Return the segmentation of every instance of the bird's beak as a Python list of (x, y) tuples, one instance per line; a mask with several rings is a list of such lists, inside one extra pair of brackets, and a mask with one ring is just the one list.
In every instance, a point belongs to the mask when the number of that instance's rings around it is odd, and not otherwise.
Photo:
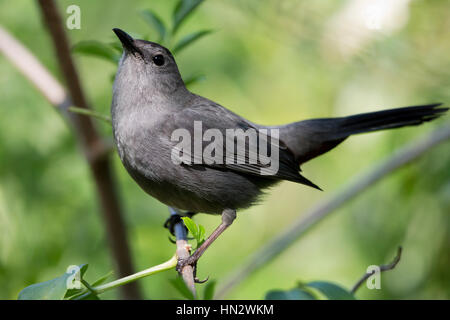
[(135, 40), (128, 34), (122, 30), (114, 27), (113, 31), (117, 36), (121, 42), (124, 49), (126, 51), (134, 54), (137, 53), (142, 56), (142, 53), (140, 49), (136, 47), (135, 42)]

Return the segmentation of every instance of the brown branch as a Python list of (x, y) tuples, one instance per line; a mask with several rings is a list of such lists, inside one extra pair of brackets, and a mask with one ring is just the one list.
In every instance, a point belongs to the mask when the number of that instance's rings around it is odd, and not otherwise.
[[(379, 266), (380, 272), (380, 273), (386, 271), (394, 269), (400, 260), (402, 252), (402, 248), (403, 247), (399, 246), (397, 251), (397, 255), (396, 256), (392, 262), (386, 265), (383, 265)], [(365, 281), (376, 272), (372, 270), (372, 272), (364, 274), (353, 287), (351, 291), (352, 294), (356, 294), (355, 293), (364, 281)]]
[[(110, 123), (110, 118), (104, 115), (98, 113), (90, 109), (73, 107), (70, 99), (68, 98), (64, 89), (58, 82), (32, 54), (6, 31), (0, 27), (0, 50), (23, 74), (43, 95), (51, 104), (57, 107), (69, 118), (72, 112), (77, 113), (82, 116), (94, 117)], [(178, 257), (184, 259), (190, 257), (189, 245), (187, 239), (187, 234), (182, 221), (174, 225), (177, 249), (176, 253)], [(195, 297), (196, 293), (193, 269), (190, 265), (183, 268), (182, 275), (184, 281), (186, 285)], [(178, 213), (170, 207), (171, 215)], [(125, 275), (131, 274), (131, 272)]]
[(283, 231), (275, 238), (263, 246), (254, 254), (250, 258), (245, 264), (234, 271), (227, 281), (221, 286), (217, 292), (216, 298), (222, 298), (231, 290), (245, 279), (253, 272), (265, 265), (286, 249), (314, 226), (328, 216), (337, 209), (395, 170), (411, 162), (435, 146), (449, 139), (450, 139), (450, 126), (445, 126), (444, 128), (438, 129), (422, 140), (416, 141), (398, 151), (391, 157), (383, 161), (365, 174), (354, 180), (333, 196), (309, 210), (306, 214), (305, 218), (302, 217), (290, 224), (290, 227)]
[[(88, 108), (72, 58), (70, 54), (69, 44), (64, 31), (61, 19), (53, 1), (47, 0), (40, 0), (39, 3), (43, 17), (48, 25), (52, 40), (60, 67), (66, 80), (70, 98), (63, 88), (26, 48), (24, 47), (4, 30), (0, 28), (0, 49), (11, 62), (28, 78), (50, 103), (57, 107), (69, 120), (73, 127), (90, 167), (95, 183), (98, 198), (105, 223), (109, 240), (117, 266), (119, 275), (123, 276), (134, 273), (120, 206), (116, 189), (116, 184), (112, 174), (106, 145), (98, 134), (94, 126), (89, 118), (67, 112), (67, 108), (73, 104), (81, 108)], [(122, 293), (124, 298), (141, 298), (137, 285), (134, 283), (123, 287)]]
[[(177, 248), (176, 252), (178, 260), (185, 259), (189, 258), (190, 254), (190, 245), (188, 244), (187, 233), (183, 222), (182, 220), (174, 225), (174, 231), (176, 239), (176, 244)], [(187, 265), (182, 268), (181, 275), (184, 282), (193, 295), (194, 299), (196, 297), (196, 293), (194, 272), (193, 267), (189, 265)], [(178, 214), (177, 211), (169, 207), (170, 213), (172, 215)]]

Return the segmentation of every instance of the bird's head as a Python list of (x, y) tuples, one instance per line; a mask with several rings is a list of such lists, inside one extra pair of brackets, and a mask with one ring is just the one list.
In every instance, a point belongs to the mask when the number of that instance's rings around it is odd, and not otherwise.
[(136, 81), (143, 86), (149, 86), (156, 89), (170, 92), (180, 86), (184, 86), (177, 65), (173, 56), (168, 49), (156, 43), (144, 40), (134, 39), (121, 29), (115, 28), (113, 30), (121, 42), (123, 47), (123, 54), (119, 63), (119, 69), (117, 77), (126, 77), (128, 81)]

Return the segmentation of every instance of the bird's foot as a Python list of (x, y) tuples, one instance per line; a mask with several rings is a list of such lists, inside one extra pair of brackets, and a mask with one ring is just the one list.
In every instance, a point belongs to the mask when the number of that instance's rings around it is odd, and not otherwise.
[[(171, 234), (171, 235), (175, 236), (175, 232), (174, 229), (176, 224), (183, 221), (182, 220), (181, 217), (185, 216), (190, 218), (196, 214), (195, 212), (187, 212), (182, 215), (178, 214), (171, 214), (167, 219), (164, 224), (164, 227), (168, 229)], [(188, 231), (188, 229), (184, 226), (186, 230), (187, 233)], [(169, 238), (172, 241), (170, 242), (174, 242), (173, 240)]]
[(189, 258), (183, 259), (178, 259), (178, 262), (176, 267), (176, 271), (180, 274), (181, 274), (185, 266), (191, 266), (193, 269), (194, 282), (196, 283), (200, 283), (201, 284), (207, 282), (209, 279), (209, 275), (206, 279), (202, 280), (201, 280), (196, 277), (197, 269), (197, 264), (198, 258), (195, 258), (192, 254)]
[(197, 268), (197, 259), (196, 259), (192, 256), (188, 257), (190, 258), (184, 258), (186, 259), (180, 258), (179, 257), (176, 267), (176, 271), (181, 274), (185, 266), (190, 266), (193, 268), (193, 272), (195, 273)]
[(209, 275), (206, 279), (202, 280), (200, 280), (196, 277), (194, 277), (194, 282), (197, 283), (202, 284), (208, 281), (209, 279)]
[[(175, 225), (178, 223), (182, 222), (181, 215), (177, 214), (173, 214), (165, 221), (164, 226), (165, 229), (166, 227), (169, 231), (171, 235), (175, 236), (174, 231)], [(186, 228), (186, 232), (187, 232), (187, 228), (185, 227)], [(171, 241), (173, 242), (172, 239)]]

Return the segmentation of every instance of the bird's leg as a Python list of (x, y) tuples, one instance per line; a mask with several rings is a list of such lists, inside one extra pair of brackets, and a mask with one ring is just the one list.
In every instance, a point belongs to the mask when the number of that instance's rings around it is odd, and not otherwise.
[(169, 208), (170, 214), (171, 214), (169, 218), (168, 217), (164, 224), (164, 228), (167, 228), (172, 235), (175, 236), (174, 231), (174, 229), (175, 225), (181, 221), (181, 217), (185, 216), (190, 218), (196, 214), (195, 212), (187, 212), (180, 214), (177, 210), (170, 207)]
[(185, 259), (179, 259), (176, 269), (180, 274), (184, 266), (189, 265), (193, 266), (195, 271), (196, 263), (206, 250), (225, 230), (232, 224), (236, 217), (236, 211), (231, 209), (225, 209), (222, 213), (222, 222), (193, 254), (189, 258)]

